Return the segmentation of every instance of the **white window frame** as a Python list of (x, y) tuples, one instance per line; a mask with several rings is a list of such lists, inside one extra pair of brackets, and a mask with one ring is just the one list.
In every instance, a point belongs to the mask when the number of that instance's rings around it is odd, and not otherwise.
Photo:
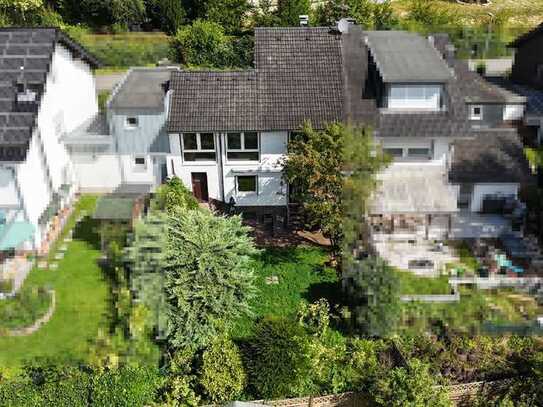
[[(134, 155), (134, 161), (133, 163), (135, 172), (136, 171), (143, 172), (147, 170), (147, 158), (144, 156), (140, 155), (136, 155), (135, 157)], [(135, 162), (139, 159), (143, 159), (143, 164), (142, 164)]]
[[(470, 105), (470, 120), (475, 120), (479, 121), (483, 120), (483, 106), (481, 105)], [(478, 109), (476, 108), (480, 109), (480, 113), (478, 114), (475, 113), (475, 109)]]
[[(216, 140), (215, 133), (211, 132), (188, 132), (184, 133), (180, 133), (179, 138), (180, 138), (181, 152), (183, 162), (195, 163), (204, 162), (216, 162), (217, 158), (217, 145)], [(215, 159), (211, 160), (185, 160), (185, 153), (215, 153)], [(184, 134), (196, 134), (196, 139), (197, 149), (186, 149), (184, 145)], [(213, 140), (214, 148), (212, 149), (202, 149), (201, 140), (201, 134), (210, 134), (213, 136)]]
[[(136, 129), (139, 127), (139, 118), (136, 116), (127, 116), (125, 119), (125, 129), (131, 130)], [(136, 123), (134, 124), (130, 124), (129, 121), (131, 119), (135, 119)]]
[[(235, 176), (235, 185), (236, 195), (239, 196), (258, 195), (259, 193), (259, 178), (258, 174), (239, 174)], [(239, 177), (254, 177), (255, 179), (255, 190), (253, 191), (240, 191), (239, 188)]]
[[(226, 157), (227, 161), (232, 162), (241, 162), (256, 163), (260, 162), (260, 133), (255, 131), (249, 131), (245, 132), (229, 132), (225, 133), (226, 137), (225, 136), (226, 150)], [(241, 152), (252, 153), (256, 152), (258, 155), (258, 160), (240, 159), (228, 159), (228, 152)], [(257, 139), (257, 149), (249, 149), (245, 148), (245, 133), (256, 133)], [(240, 147), (242, 148), (237, 149), (229, 148), (228, 141), (228, 134), (240, 134)]]

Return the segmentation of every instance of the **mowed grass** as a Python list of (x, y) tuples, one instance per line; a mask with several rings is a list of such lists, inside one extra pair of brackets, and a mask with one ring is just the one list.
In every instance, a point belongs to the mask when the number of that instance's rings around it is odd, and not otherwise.
[[(313, 302), (320, 298), (328, 298), (332, 301), (337, 292), (339, 282), (335, 269), (325, 266), (329, 258), (327, 251), (318, 247), (299, 246), (288, 248), (267, 248), (255, 260), (255, 267), (256, 281), (258, 290), (256, 295), (251, 302), (251, 307), (254, 314), (252, 318), (246, 318), (242, 320), (234, 327), (233, 332), (234, 337), (239, 338), (247, 337), (251, 334), (256, 319), (266, 316), (289, 317), (295, 317), (301, 302)], [(278, 284), (267, 284), (267, 278), (277, 276)]]
[(420, 277), (409, 271), (397, 270), (395, 271), (399, 278), (400, 292), (403, 295), (425, 295), (446, 294), (450, 294), (451, 289), (448, 283), (448, 276), (442, 276), (434, 278), (432, 277)]
[[(107, 326), (109, 317), (109, 284), (97, 262), (100, 256), (98, 236), (94, 234), (90, 219), (86, 218), (74, 232), (74, 240), (68, 244), (68, 250), (64, 259), (60, 260), (58, 270), (32, 270), (25, 284), (44, 286), (54, 289), (56, 293), (56, 310), (51, 320), (35, 333), (26, 337), (0, 337), (0, 368), (18, 368), (26, 360), (38, 357), (45, 357), (60, 360), (85, 360), (90, 340), (96, 337), (98, 330)], [(73, 227), (77, 216), (83, 210), (91, 214), (97, 201), (95, 196), (83, 196), (78, 203), (65, 231)], [(54, 256), (54, 249), (50, 257)]]

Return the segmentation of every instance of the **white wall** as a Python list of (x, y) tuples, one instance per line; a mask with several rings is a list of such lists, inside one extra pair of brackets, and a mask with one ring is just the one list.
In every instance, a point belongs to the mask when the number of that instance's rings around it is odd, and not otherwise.
[[(414, 162), (402, 163), (403, 164), (410, 164), (414, 165), (427, 164), (444, 164), (450, 153), (449, 148), (451, 141), (445, 138), (437, 138), (433, 139), (425, 138), (381, 138), (377, 137), (376, 139), (383, 148), (400, 148), (404, 149), (413, 148), (433, 148), (433, 155), (432, 159), (428, 160), (421, 159)], [(406, 150), (403, 154), (407, 154)]]
[(519, 188), (519, 184), (513, 183), (498, 183), (496, 184), (475, 184), (474, 187), (470, 209), (473, 212), (480, 212), (482, 209), (483, 200), (486, 195), (492, 195), (499, 194), (507, 196), (513, 196), (517, 197)]
[(73, 154), (72, 159), (76, 175), (78, 188), (82, 192), (103, 192), (112, 191), (120, 185), (121, 181), (121, 177), (119, 157), (112, 154), (92, 155)]
[[(17, 174), (18, 182), (25, 207), (24, 212), (29, 220), (37, 229), (35, 240), (36, 245), (40, 244), (42, 231), (38, 228), (38, 219), (49, 203), (51, 198), (50, 183), (55, 191), (64, 183), (70, 182), (75, 180), (73, 169), (66, 149), (60, 138), (66, 132), (70, 132), (92, 117), (98, 110), (94, 79), (91, 68), (85, 62), (72, 58), (71, 52), (61, 45), (57, 44), (54, 51), (50, 70), (48, 74), (37, 117), (37, 127), (33, 134), (25, 162), (17, 165)], [(42, 140), (46, 158), (45, 162), (41, 151), (40, 140)]]
[(507, 104), (504, 106), (503, 115), (503, 120), (506, 121), (513, 121), (520, 120), (523, 118), (525, 109), (525, 105), (523, 104)]
[(390, 109), (402, 109), (439, 110), (440, 106), (442, 87), (441, 85), (421, 84), (393, 84), (388, 85), (387, 96), (388, 101), (387, 106)]
[[(277, 132), (261, 132), (260, 137), (260, 161), (228, 161), (226, 155), (226, 145), (224, 135), (216, 134), (216, 146), (221, 146), (216, 162), (183, 162), (178, 134), (170, 135), (170, 148), (173, 154), (167, 158), (168, 175), (173, 176), (172, 165), (173, 161), (175, 173), (183, 182), (186, 187), (192, 190), (192, 184), (191, 173), (202, 172), (207, 174), (208, 191), (210, 199), (222, 200), (223, 187), (225, 203), (229, 201), (230, 197), (234, 197), (238, 206), (273, 206), (278, 205), (282, 206), (287, 204), (286, 193), (286, 186), (281, 183), (281, 170), (280, 161), (286, 152), (288, 136), (287, 132), (275, 131)], [(258, 175), (258, 193), (237, 193), (236, 188), (236, 175)], [(223, 172), (221, 178), (220, 163), (223, 162)]]

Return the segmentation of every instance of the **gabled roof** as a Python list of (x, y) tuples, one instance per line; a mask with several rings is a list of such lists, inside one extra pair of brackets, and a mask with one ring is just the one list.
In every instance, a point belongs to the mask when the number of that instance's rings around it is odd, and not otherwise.
[(340, 120), (344, 117), (343, 78), (343, 70), (341, 60), (341, 35), (325, 27), (292, 27), (288, 28), (255, 28), (255, 61), (258, 75), (260, 102), (260, 120), (263, 127), (269, 129), (295, 129), (300, 127), (304, 120), (310, 120), (314, 127), (323, 128), (326, 123)]
[[(54, 50), (55, 44), (60, 43), (65, 46), (76, 56), (85, 60), (92, 67), (100, 66), (98, 60), (73, 40), (57, 28), (0, 28), (0, 161), (21, 161), (25, 159), (35, 122), (41, 95), (43, 93)], [(17, 93), (16, 86), (17, 82), (22, 82), (37, 93), (37, 99), (38, 103), (27, 106), (19, 106), (16, 102)]]
[(407, 83), (411, 82), (442, 83), (447, 82), (452, 76), (449, 68), (438, 52), (427, 39), (417, 34), (403, 31), (365, 31), (367, 45), (376, 63), (384, 82), (389, 83)]
[(343, 79), (340, 36), (326, 28), (256, 28), (255, 33), (255, 70), (233, 72), (199, 71), (173, 72), (171, 86), (173, 94), (168, 128), (169, 132), (196, 131), (260, 130), (284, 130), (299, 129), (305, 120), (310, 120), (315, 127), (320, 128), (329, 122), (341, 120), (344, 115)]
[(486, 130), (477, 132), (474, 139), (457, 141), (454, 144), (454, 152), (449, 177), (450, 181), (454, 183), (521, 183), (531, 181), (529, 165), (524, 154), (522, 143), (515, 129), (501, 129), (497, 130)]
[(259, 120), (258, 82), (255, 71), (223, 72), (183, 72), (172, 72), (171, 88), (173, 92), (168, 123), (168, 132), (213, 131), (244, 130), (260, 130), (264, 128)]
[(128, 73), (122, 82), (118, 85), (109, 102), (108, 107), (117, 111), (122, 110), (153, 111), (164, 112), (164, 97), (167, 91), (167, 87), (172, 72), (179, 68), (133, 68)]
[(517, 48), (521, 46), (526, 42), (539, 35), (543, 35), (543, 23), (542, 23), (530, 31), (522, 35), (515, 40), (508, 44), (508, 47), (515, 48)]

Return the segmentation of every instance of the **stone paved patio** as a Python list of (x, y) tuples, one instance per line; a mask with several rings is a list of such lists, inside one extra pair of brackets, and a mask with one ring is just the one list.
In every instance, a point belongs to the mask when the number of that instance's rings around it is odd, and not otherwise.
[(458, 262), (459, 258), (456, 254), (453, 248), (444, 245), (441, 251), (435, 251), (435, 245), (427, 241), (413, 243), (394, 241), (375, 242), (375, 247), (380, 256), (393, 266), (405, 270), (410, 270), (409, 263), (412, 260), (431, 260), (434, 264), (433, 269), (410, 269), (415, 274), (425, 276), (438, 276), (443, 269), (446, 263)]

